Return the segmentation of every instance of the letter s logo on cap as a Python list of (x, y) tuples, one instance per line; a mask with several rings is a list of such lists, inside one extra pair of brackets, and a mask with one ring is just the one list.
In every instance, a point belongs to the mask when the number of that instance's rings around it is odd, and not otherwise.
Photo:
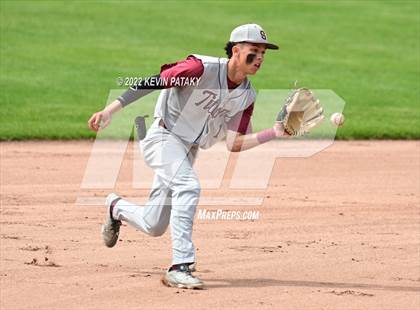
[(261, 29), (260, 33), (263, 40), (266, 40), (266, 35), (264, 31), (262, 30)]

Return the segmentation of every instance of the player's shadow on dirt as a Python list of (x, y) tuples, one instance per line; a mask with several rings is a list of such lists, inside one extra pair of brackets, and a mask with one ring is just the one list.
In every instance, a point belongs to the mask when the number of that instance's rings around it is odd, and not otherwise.
[[(225, 279), (221, 278), (217, 279), (207, 279), (204, 275), (200, 277), (205, 283), (205, 288), (218, 288), (241, 287), (285, 287), (310, 287), (338, 289), (339, 288), (347, 289), (351, 288), (358, 289), (371, 289), (375, 290), (396, 291), (420, 292), (420, 286), (403, 286), (381, 285), (372, 284), (354, 283), (328, 282), (314, 281), (283, 280), (261, 278), (257, 279)], [(162, 276), (163, 272), (151, 271), (141, 271), (130, 275), (130, 277), (144, 277), (152, 275)]]
[(216, 279), (212, 280), (203, 278), (208, 288), (240, 287), (268, 287), (272, 286), (297, 287), (308, 287), (341, 288), (347, 288), (370, 289), (378, 290), (397, 291), (407, 291), (420, 292), (420, 287), (410, 286), (400, 286), (380, 285), (372, 284), (350, 283), (329, 282), (307, 281), (282, 280), (259, 278), (261, 279)]

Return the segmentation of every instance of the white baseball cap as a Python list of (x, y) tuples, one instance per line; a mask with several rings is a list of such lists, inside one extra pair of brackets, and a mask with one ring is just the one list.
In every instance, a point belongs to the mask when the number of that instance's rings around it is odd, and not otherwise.
[(229, 41), (234, 43), (238, 42), (247, 42), (252, 43), (265, 44), (268, 49), (278, 49), (278, 46), (267, 41), (267, 36), (265, 32), (262, 27), (256, 24), (245, 24), (237, 27), (231, 32), (230, 39)]

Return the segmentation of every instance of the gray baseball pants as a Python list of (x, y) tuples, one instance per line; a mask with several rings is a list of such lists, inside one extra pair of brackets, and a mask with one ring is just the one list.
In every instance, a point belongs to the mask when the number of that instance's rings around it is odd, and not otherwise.
[(193, 169), (193, 165), (198, 148), (185, 142), (164, 128), (159, 126), (159, 119), (155, 119), (144, 140), (139, 143), (146, 163), (154, 170), (155, 174), (152, 189), (147, 203), (143, 206), (139, 206), (122, 199), (118, 201), (113, 210), (113, 218), (127, 222), (131, 225), (151, 236), (162, 236), (170, 223), (171, 228), (172, 248), (172, 264), (195, 262), (195, 250), (192, 240), (193, 221), (200, 194), (200, 186), (198, 178)]

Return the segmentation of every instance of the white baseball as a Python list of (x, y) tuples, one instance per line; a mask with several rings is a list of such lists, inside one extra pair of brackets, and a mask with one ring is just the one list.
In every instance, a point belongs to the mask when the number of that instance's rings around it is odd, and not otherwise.
[(340, 113), (333, 113), (331, 116), (330, 120), (332, 124), (339, 127), (343, 125), (345, 120), (344, 115)]

